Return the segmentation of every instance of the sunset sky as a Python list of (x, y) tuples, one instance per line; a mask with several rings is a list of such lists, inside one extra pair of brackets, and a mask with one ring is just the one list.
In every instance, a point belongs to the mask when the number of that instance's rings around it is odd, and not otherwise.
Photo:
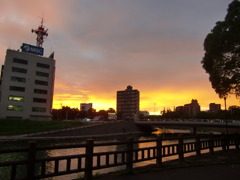
[[(223, 109), (223, 102), (211, 87), (208, 77), (201, 65), (201, 61), (204, 55), (203, 44), (205, 38), (218, 21), (224, 20), (230, 0), (109, 0), (43, 0), (39, 1), (27, 0), (0, 0), (0, 63), (3, 65), (7, 48), (18, 50), (23, 42), (35, 45), (36, 34), (31, 33), (31, 29), (36, 29), (40, 24), (42, 16), (44, 19), (44, 24), (49, 33), (43, 45), (45, 49), (45, 56), (49, 56), (51, 52), (55, 51), (56, 67), (56, 73), (53, 108), (59, 108), (63, 106), (79, 107), (80, 103), (93, 103), (93, 108), (100, 109), (116, 108), (116, 91), (125, 89), (129, 84), (140, 91), (140, 109), (157, 114), (165, 108), (171, 108), (189, 103), (193, 99), (197, 99), (202, 110), (208, 110), (209, 103), (213, 102), (222, 104)], [(228, 105), (240, 105), (239, 100), (232, 95), (227, 101)]]

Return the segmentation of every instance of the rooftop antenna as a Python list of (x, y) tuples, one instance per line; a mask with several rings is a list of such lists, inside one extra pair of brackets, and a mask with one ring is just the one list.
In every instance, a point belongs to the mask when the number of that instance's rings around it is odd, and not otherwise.
[(42, 45), (44, 41), (44, 37), (49, 35), (48, 34), (48, 32), (47, 34), (48, 29), (45, 30), (45, 27), (43, 25), (43, 17), (41, 23), (41, 25), (37, 28), (39, 29), (32, 29), (32, 34), (33, 32), (37, 34), (36, 42), (36, 46), (38, 47), (42, 47)]

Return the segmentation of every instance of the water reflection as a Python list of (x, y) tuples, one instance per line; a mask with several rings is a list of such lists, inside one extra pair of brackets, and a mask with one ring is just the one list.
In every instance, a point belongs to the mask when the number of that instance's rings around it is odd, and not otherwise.
[[(63, 149), (53, 150), (39, 151), (37, 154), (38, 158), (42, 158), (64, 156), (85, 154), (85, 148), (72, 148), (70, 149)], [(160, 134), (188, 133), (188, 130), (182, 130), (162, 129), (158, 129), (150, 136), (134, 137), (135, 140), (148, 140), (154, 138)], [(95, 153), (126, 150), (126, 145), (113, 145), (111, 146), (98, 146), (94, 148), (94, 153)], [(8, 160), (18, 160), (27, 158), (27, 154), (21, 153), (11, 153), (0, 157), (1, 162)], [(59, 176), (51, 178), (48, 178), (48, 180), (64, 180), (75, 179), (83, 176), (83, 173), (72, 174), (63, 176)], [(93, 174), (101, 174), (125, 169), (125, 166), (119, 166), (115, 167), (97, 170), (94, 171)], [(119, 142), (126, 141), (128, 137), (124, 136), (121, 136), (117, 138), (97, 140), (93, 142), (96, 143)], [(69, 141), (62, 142), (56, 141), (54, 142), (40, 142), (37, 144), (38, 146), (55, 145), (72, 144), (76, 144), (76, 140), (71, 142)], [(155, 142), (145, 142), (143, 143), (135, 144), (133, 149), (151, 147), (157, 146)], [(134, 167), (139, 167), (157, 163), (156, 160), (148, 160), (150, 161), (145, 161), (134, 164)], [(46, 174), (54, 172), (54, 161), (49, 161), (46, 165)], [(67, 166), (67, 160), (59, 160), (59, 171), (65, 171)], [(5, 176), (9, 173), (9, 169), (0, 169), (0, 179), (6, 179)], [(77, 169), (78, 165), (78, 159), (71, 159), (71, 169)], [(41, 165), (39, 162), (36, 169), (36, 174), (41, 174)], [(176, 144), (176, 141), (164, 141), (163, 144), (164, 145)], [(147, 157), (147, 153), (145, 150), (143, 155), (140, 151), (138, 152), (139, 160), (143, 156)], [(106, 160), (103, 156), (100, 160), (100, 164), (102, 165), (106, 164)], [(171, 159), (177, 158), (177, 156), (173, 157), (167, 157), (163, 158), (163, 162)], [(21, 167), (20, 169), (21, 173), (26, 171), (26, 167)], [(97, 164), (97, 159), (95, 156), (93, 164), (95, 167)], [(82, 158), (81, 167), (85, 166), (84, 158)], [(110, 155), (110, 163), (113, 163), (114, 157)], [(84, 143), (86, 141), (78, 141), (77, 144)], [(118, 154), (118, 158), (121, 162), (121, 154)], [(153, 153), (151, 150), (150, 154), (152, 157)], [(23, 144), (18, 146), (23, 146)], [(14, 145), (9, 145), (12, 147)], [(17, 145), (15, 144), (14, 148)], [(26, 143), (24, 146), (26, 147)]]
[(179, 129), (170, 129), (160, 128), (156, 128), (155, 131), (152, 132), (152, 134), (157, 135), (164, 134), (162, 135), (171, 134), (177, 134), (181, 133), (182, 134), (186, 133), (190, 133), (190, 130), (185, 129), (187, 130)]
[[(27, 153), (24, 153), (21, 152), (17, 153), (8, 153), (0, 154), (0, 162), (15, 161), (21, 160), (25, 160), (27, 157)], [(25, 146), (25, 148), (27, 144), (25, 143), (21, 143), (17, 142), (13, 143), (7, 143), (5, 142), (0, 144), (1, 145), (0, 147), (1, 149), (10, 148), (17, 148)], [(0, 180), (9, 179), (11, 172), (11, 168), (9, 167), (0, 167)], [(20, 172), (18, 176), (18, 178), (21, 178), (25, 177), (26, 173), (26, 167), (23, 165), (19, 166), (18, 167), (17, 172)]]

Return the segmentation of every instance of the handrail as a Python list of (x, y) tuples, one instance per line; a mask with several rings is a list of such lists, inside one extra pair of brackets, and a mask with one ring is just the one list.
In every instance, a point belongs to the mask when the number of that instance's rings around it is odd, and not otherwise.
[[(37, 179), (50, 177), (69, 174), (73, 173), (84, 172), (86, 180), (91, 180), (93, 170), (126, 165), (127, 172), (131, 173), (133, 170), (133, 163), (156, 159), (156, 166), (162, 166), (162, 157), (176, 156), (177, 154), (180, 160), (184, 161), (184, 155), (195, 151), (197, 156), (201, 155), (202, 151), (208, 149), (210, 154), (220, 147), (223, 152), (229, 150), (229, 145), (236, 149), (240, 149), (240, 137), (238, 134), (230, 135), (215, 135), (211, 134), (207, 136), (193, 136), (189, 137), (180, 136), (176, 138), (164, 138), (160, 137), (156, 139), (153, 139), (136, 141), (131, 138), (124, 142), (95, 143), (94, 140), (88, 140), (84, 143), (80, 144), (68, 145), (46, 146), (40, 146), (38, 147), (36, 142), (29, 142), (29, 148), (16, 148), (0, 149), (0, 156), (4, 156), (4, 154), (24, 152), (28, 155), (26, 159), (22, 160), (14, 161), (13, 160), (0, 162), (0, 168), (5, 167), (9, 167), (11, 172), (9, 179), (16, 180), (18, 176), (17, 171), (20, 165), (26, 165), (28, 172), (25, 179)], [(37, 153), (44, 150), (63, 149), (68, 149), (70, 148), (81, 148), (85, 149), (85, 153), (79, 154), (49, 157), (41, 158), (37, 157)], [(117, 146), (119, 145), (124, 146), (123, 150), (108, 151), (100, 152), (94, 152), (94, 148), (102, 146)], [(47, 162), (52, 162), (53, 166), (53, 172), (49, 173), (46, 173)], [(59, 170), (60, 161), (66, 161), (66, 168), (62, 171)], [(150, 143), (153, 142), (157, 145), (154, 145), (143, 147), (138, 146), (142, 143)], [(74, 169), (71, 165), (71, 161), (77, 161), (77, 167)], [(168, 141), (170, 140), (174, 140), (173, 144), (164, 145), (164, 141)], [(37, 164), (41, 166), (41, 172), (35, 173), (37, 166)], [(105, 163), (100, 163), (103, 158)]]

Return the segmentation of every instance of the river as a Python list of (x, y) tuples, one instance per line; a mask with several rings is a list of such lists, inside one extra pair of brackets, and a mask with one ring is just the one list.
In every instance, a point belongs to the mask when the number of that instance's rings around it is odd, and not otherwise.
[[(73, 148), (69, 149), (53, 150), (43, 151), (38, 153), (38, 156), (42, 158), (45, 157), (53, 157), (69, 155), (84, 154), (85, 152), (85, 148)], [(154, 135), (146, 136), (141, 136), (133, 137), (137, 140), (146, 140), (154, 138), (160, 134), (165, 133), (169, 134), (185, 133), (189, 133), (189, 130), (184, 130), (162, 129), (158, 129), (157, 131), (152, 134)], [(123, 150), (124, 147), (121, 145), (115, 145), (113, 146), (98, 146), (94, 148), (94, 152), (103, 152), (116, 151)], [(63, 176), (59, 176), (51, 178), (48, 178), (48, 180), (68, 180), (83, 177), (83, 173), (75, 173), (77, 174), (72, 174)], [(92, 175), (101, 174), (102, 174), (125, 169), (125, 166), (121, 166), (117, 167), (109, 168), (99, 170), (95, 170)], [(94, 144), (95, 143), (117, 142), (126, 140), (127, 137), (115, 137), (113, 138), (95, 140)], [(6, 155), (3, 157), (0, 156), (0, 160), (7, 160), (5, 159), (17, 160), (22, 159), (26, 154), (25, 155), (20, 153), (16, 153), (11, 155), (9, 153), (6, 157)], [(154, 160), (150, 160), (152, 161), (147, 161), (141, 162), (134, 164), (134, 167), (139, 167), (148, 165), (153, 164), (157, 161)], [(156, 146), (155, 142), (150, 142), (146, 143), (141, 143), (137, 146), (140, 148)], [(0, 168), (0, 179), (3, 180), (9, 172), (7, 172), (6, 168), (2, 168), (1, 170)], [(54, 171), (53, 164), (52, 165), (53, 162), (49, 162), (46, 167), (46, 173)], [(59, 164), (59, 171), (65, 170), (66, 166), (66, 161), (60, 161)], [(76, 158), (71, 161), (71, 168), (74, 169), (76, 168), (78, 163)], [(175, 141), (164, 141), (163, 145), (167, 145), (172, 144), (177, 142)], [(177, 156), (173, 157), (167, 157), (163, 158), (163, 162), (171, 159), (177, 158)], [(70, 142), (58, 142), (55, 144), (63, 144), (68, 143)], [(26, 173), (24, 168), (21, 168), (22, 174)], [(94, 160), (94, 164), (96, 164), (96, 160)], [(40, 171), (40, 167), (39, 166), (38, 171)], [(101, 161), (105, 161), (102, 158)], [(76, 143), (80, 143), (82, 141), (78, 142)], [(42, 143), (39, 145), (43, 145)], [(16, 143), (15, 145), (12, 146), (16, 146)], [(84, 164), (84, 162), (81, 163)], [(5, 173), (3, 172), (6, 171)]]

